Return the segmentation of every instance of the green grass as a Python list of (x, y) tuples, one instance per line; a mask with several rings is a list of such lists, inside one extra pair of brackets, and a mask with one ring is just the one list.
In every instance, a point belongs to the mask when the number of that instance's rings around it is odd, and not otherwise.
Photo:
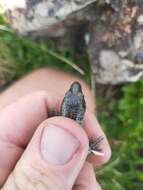
[[(57, 48), (52, 41), (49, 40), (48, 39), (46, 43), (45, 40), (41, 40), (33, 41), (30, 39), (21, 37), (12, 32), (6, 24), (2, 17), (0, 17), (0, 58), (1, 62), (0, 67), (4, 69), (2, 73), (3, 77), (4, 80), (1, 82), (8, 82), (18, 78), (23, 75), (35, 69), (37, 69), (43, 67), (53, 67), (61, 69), (67, 72), (73, 73), (76, 75), (80, 75), (80, 77), (84, 79), (89, 83), (90, 81), (90, 68), (88, 62), (87, 56), (86, 54), (81, 57), (79, 54), (75, 54), (73, 50), (62, 52), (58, 49)], [(9, 72), (8, 76), (7, 72)], [(7, 64), (4, 63), (6, 62)]]
[(54, 45), (50, 41), (46, 43), (45, 43), (41, 40), (42, 41), (33, 42), (32, 40), (24, 38), (19, 37), (12, 33), (6, 32), (7, 31), (4, 31), (0, 32), (0, 48), (1, 52), (0, 54), (0, 58), (10, 63), (4, 66), (11, 68), (9, 69), (13, 71), (12, 74), (8, 80), (11, 80), (16, 77), (17, 78), (28, 72), (32, 71), (33, 69), (37, 69), (39, 68), (48, 66), (49, 67), (55, 67), (72, 73), (72, 72), (76, 74), (80, 74), (82, 78), (86, 78), (87, 81), (89, 81), (89, 69), (90, 71), (88, 64), (87, 65), (85, 61), (83, 64), (79, 64), (79, 59), (78, 57), (74, 57), (72, 52), (59, 52)]
[[(132, 84), (127, 84), (117, 89), (117, 95), (113, 96), (106, 104), (105, 102), (104, 95), (96, 98), (99, 111), (99, 119), (102, 126), (109, 139), (112, 147), (113, 153), (111, 161), (97, 172), (97, 176), (104, 190), (139, 190), (143, 189), (143, 80)], [(1, 89), (8, 84), (33, 70), (43, 67), (52, 67), (61, 69), (67, 72), (76, 74), (77, 75), (90, 84), (90, 68), (88, 62), (87, 55), (81, 55), (76, 53), (72, 50), (62, 52), (58, 49), (55, 46), (51, 41), (44, 42), (41, 40), (35, 42), (29, 39), (20, 37), (1, 26), (0, 34), (0, 85)], [(5, 27), (5, 21), (0, 17), (0, 24)]]
[(112, 145), (113, 154), (110, 163), (102, 170), (98, 172), (102, 174), (99, 179), (103, 185), (105, 190), (130, 190), (134, 189), (139, 190), (143, 189), (143, 101), (142, 103), (143, 97), (143, 81), (138, 81), (138, 82), (131, 84), (124, 85), (118, 92), (119, 93), (118, 98), (111, 99), (107, 105), (106, 103), (106, 109), (98, 115), (101, 123)]

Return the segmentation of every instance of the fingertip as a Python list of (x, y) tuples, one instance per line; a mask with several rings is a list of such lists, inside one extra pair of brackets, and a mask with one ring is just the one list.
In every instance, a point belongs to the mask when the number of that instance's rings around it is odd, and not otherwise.
[[(64, 165), (65, 168), (69, 168), (76, 163), (84, 163), (87, 157), (88, 151), (89, 142), (86, 134), (82, 128), (74, 121), (68, 118), (63, 117), (59, 116), (55, 116), (47, 119), (43, 122), (40, 124), (33, 137), (29, 145), (28, 151), (30, 155), (32, 151), (34, 151), (38, 153), (35, 154), (37, 155), (39, 154), (37, 151), (39, 147), (39, 143), (40, 145), (40, 151), (42, 151), (42, 155), (41, 153), (42, 159), (43, 157), (45, 161), (47, 160), (49, 164), (58, 165)], [(61, 154), (59, 158), (55, 158), (57, 154)], [(70, 156), (72, 153), (72, 151), (74, 156)], [(49, 154), (52, 153), (52, 156)], [(34, 148), (37, 147), (36, 149)]]
[(74, 120), (61, 116), (54, 116), (56, 117), (52, 117), (46, 120), (44, 123), (57, 125), (58, 126), (64, 129), (65, 130), (66, 130), (78, 139), (83, 149), (84, 148), (88, 153), (88, 145), (89, 143), (87, 135), (83, 129), (82, 129), (80, 125), (75, 122)]
[(47, 175), (49, 175), (49, 172), (54, 175), (59, 176), (57, 180), (61, 182), (59, 179), (64, 180), (64, 183), (71, 189), (86, 160), (88, 152), (88, 139), (86, 134), (82, 128), (74, 121), (70, 119), (64, 117), (56, 116), (58, 117), (53, 117), (46, 120), (40, 124), (32, 138), (25, 151), (22, 158), (24, 162), (21, 163), (24, 165), (28, 165), (32, 168), (36, 168), (36, 170), (43, 172)]
[(87, 161), (88, 161), (94, 165), (96, 166), (100, 166), (107, 163), (110, 159), (112, 154), (111, 153), (111, 149), (106, 149), (105, 147), (104, 151), (103, 155), (104, 154), (103, 156), (97, 155), (92, 154), (92, 153), (88, 156)]
[(103, 140), (99, 143), (98, 147), (104, 155), (102, 156), (95, 155), (91, 153), (88, 157), (88, 161), (97, 166), (97, 165), (101, 165), (107, 163), (111, 156), (111, 149), (108, 141), (106, 136), (97, 120), (97, 119), (94, 114), (90, 112), (87, 110), (85, 114), (84, 124), (84, 128), (90, 140), (91, 139), (95, 139), (95, 140), (100, 137), (103, 137)]

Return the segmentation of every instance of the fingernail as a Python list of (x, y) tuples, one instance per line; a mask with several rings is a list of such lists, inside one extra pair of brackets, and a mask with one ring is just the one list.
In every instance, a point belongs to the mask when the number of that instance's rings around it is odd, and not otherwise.
[(52, 124), (50, 124), (46, 127), (45, 127), (42, 135), (41, 144), (41, 153), (44, 159), (48, 161), (51, 164), (59, 165), (63, 165), (69, 161), (73, 156), (77, 149), (79, 145), (79, 143), (78, 139), (71, 134), (69, 132), (62, 128)]

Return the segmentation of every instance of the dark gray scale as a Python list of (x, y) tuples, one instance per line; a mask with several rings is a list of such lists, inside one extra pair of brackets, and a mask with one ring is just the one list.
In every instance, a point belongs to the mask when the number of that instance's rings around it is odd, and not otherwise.
[[(60, 115), (67, 117), (74, 120), (82, 126), (84, 115), (86, 109), (86, 105), (83, 93), (82, 92), (81, 86), (79, 82), (74, 82), (71, 86), (67, 93), (66, 93), (61, 105)], [(103, 154), (99, 152), (102, 151), (98, 148), (98, 144), (104, 139), (101, 137), (100, 137), (96, 139), (91, 139), (89, 143), (89, 154), (92, 153), (94, 153), (96, 155), (101, 155)]]
[(61, 115), (72, 119), (74, 120), (81, 125), (82, 125), (84, 115), (86, 107), (83, 93), (82, 92), (80, 84), (78, 82), (74, 82), (71, 86), (68, 92), (66, 93), (61, 106), (61, 112), (60, 110)]

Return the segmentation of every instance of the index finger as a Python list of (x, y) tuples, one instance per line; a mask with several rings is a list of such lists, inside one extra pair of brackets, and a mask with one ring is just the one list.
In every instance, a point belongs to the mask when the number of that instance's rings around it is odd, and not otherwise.
[[(4, 108), (0, 113), (0, 187), (4, 181), (11, 171), (20, 157), (32, 136), (39, 124), (43, 121), (48, 117), (47, 111), (48, 109), (48, 105), (53, 105), (52, 100), (53, 102), (53, 97), (44, 92), (38, 92), (26, 96), (20, 99), (14, 103)], [(54, 105), (56, 105), (56, 101), (54, 101)]]

